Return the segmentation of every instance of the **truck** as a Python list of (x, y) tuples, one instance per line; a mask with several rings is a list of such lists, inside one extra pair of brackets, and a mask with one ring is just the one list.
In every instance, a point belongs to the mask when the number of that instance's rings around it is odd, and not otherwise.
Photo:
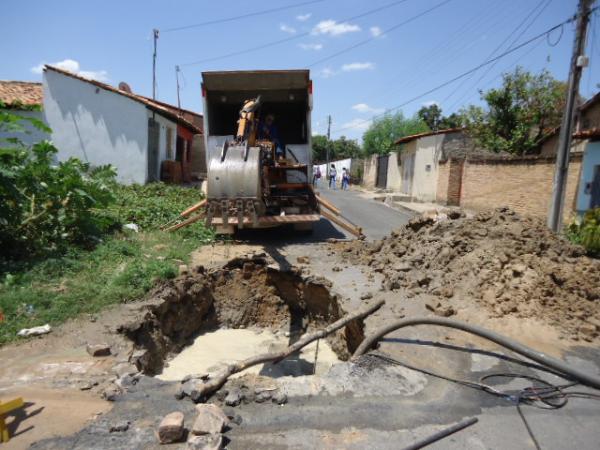
[(202, 93), (204, 112), (204, 136), (207, 162), (206, 223), (215, 227), (218, 233), (228, 234), (242, 228), (263, 228), (293, 223), (295, 229), (310, 230), (314, 222), (320, 220), (319, 204), (312, 186), (312, 157), (311, 134), (312, 86), (308, 70), (257, 70), (253, 71), (211, 71), (202, 73)]

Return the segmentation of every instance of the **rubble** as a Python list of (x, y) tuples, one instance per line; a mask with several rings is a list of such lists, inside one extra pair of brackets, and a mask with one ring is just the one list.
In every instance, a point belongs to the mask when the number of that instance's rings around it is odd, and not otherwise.
[(99, 357), (110, 356), (111, 354), (111, 350), (110, 345), (102, 343), (103, 344), (88, 344), (86, 347), (87, 353), (94, 357)]
[(158, 428), (158, 433), (157, 431), (158, 438), (161, 444), (172, 443), (180, 441), (184, 434), (184, 414), (178, 411), (176, 411), (166, 415), (162, 420)]
[(191, 432), (194, 435), (204, 435), (209, 434), (209, 435), (221, 433), (225, 427), (229, 423), (229, 419), (222, 410), (221, 408), (213, 404), (198, 404), (196, 408), (198, 415), (192, 427)]
[(370, 243), (358, 241), (330, 244), (332, 250), (343, 253), (350, 262), (367, 266), (384, 275), (383, 290), (402, 290), (407, 298), (425, 296), (431, 312), (446, 317), (455, 314), (460, 307), (476, 304), (481, 305), (490, 317), (513, 316), (519, 318), (537, 317), (558, 328), (563, 336), (570, 339), (592, 341), (600, 336), (596, 321), (600, 322), (600, 261), (584, 256), (583, 249), (552, 233), (542, 220), (521, 216), (507, 208), (499, 208), (468, 217), (464, 212), (452, 210), (428, 213), (412, 219), (408, 225), (393, 232), (382, 240)]
[(221, 434), (210, 434), (201, 436), (195, 435), (191, 435), (187, 442), (187, 450), (220, 450), (223, 446), (223, 438)]

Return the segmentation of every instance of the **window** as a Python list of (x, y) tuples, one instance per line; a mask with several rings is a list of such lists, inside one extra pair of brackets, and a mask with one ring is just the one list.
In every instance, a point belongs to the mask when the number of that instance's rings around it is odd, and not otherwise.
[(166, 139), (167, 160), (173, 160), (174, 158), (173, 143), (173, 129), (167, 126)]

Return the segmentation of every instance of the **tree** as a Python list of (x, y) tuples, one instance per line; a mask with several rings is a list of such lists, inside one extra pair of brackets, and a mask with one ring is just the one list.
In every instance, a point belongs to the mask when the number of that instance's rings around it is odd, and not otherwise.
[(313, 157), (313, 161), (318, 162), (324, 162), (327, 158), (327, 150), (329, 150), (329, 159), (333, 160), (349, 158), (356, 158), (361, 156), (362, 151), (358, 143), (354, 140), (350, 140), (343, 136), (335, 140), (328, 140), (326, 136), (320, 135), (314, 135), (312, 139)]
[(427, 125), (422, 119), (417, 116), (406, 118), (401, 111), (394, 114), (387, 114), (380, 118), (374, 120), (363, 136), (363, 149), (366, 155), (377, 154), (385, 154), (390, 151), (395, 141), (402, 137), (410, 135), (430, 131)]
[(545, 70), (536, 75), (517, 67), (513, 73), (504, 74), (501, 87), (481, 93), (481, 98), (487, 103), (486, 107), (471, 106), (463, 111), (468, 131), (480, 146), (496, 152), (506, 152), (518, 155), (537, 153), (540, 142), (552, 129), (560, 125), (565, 100), (566, 84), (555, 79)]
[(444, 129), (461, 128), (464, 123), (464, 117), (459, 113), (453, 113), (448, 116), (442, 116), (439, 125), (439, 129)]
[(427, 125), (431, 130), (435, 131), (439, 129), (442, 118), (442, 109), (436, 104), (434, 103), (428, 106), (423, 106), (417, 113), (418, 117), (422, 119)]

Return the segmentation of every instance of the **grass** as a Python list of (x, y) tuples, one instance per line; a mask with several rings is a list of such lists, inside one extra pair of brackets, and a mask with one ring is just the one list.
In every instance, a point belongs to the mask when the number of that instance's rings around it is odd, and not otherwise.
[(158, 281), (176, 277), (178, 270), (178, 265), (188, 261), (191, 251), (215, 238), (200, 222), (173, 234), (157, 230), (160, 225), (176, 217), (179, 212), (198, 201), (200, 197), (197, 190), (157, 183), (147, 186), (119, 187), (117, 196), (119, 200), (106, 211), (101, 212), (118, 216), (123, 223), (133, 222), (140, 225), (142, 231), (138, 233), (131, 231), (119, 232), (106, 236), (104, 241), (91, 250), (72, 248), (65, 254), (22, 265), (20, 269), (5, 270), (0, 279), (0, 310), (4, 315), (4, 321), (0, 323), (0, 345), (15, 340), (18, 330), (48, 323), (53, 326), (84, 313), (93, 314), (112, 304), (132, 301), (141, 297)]

